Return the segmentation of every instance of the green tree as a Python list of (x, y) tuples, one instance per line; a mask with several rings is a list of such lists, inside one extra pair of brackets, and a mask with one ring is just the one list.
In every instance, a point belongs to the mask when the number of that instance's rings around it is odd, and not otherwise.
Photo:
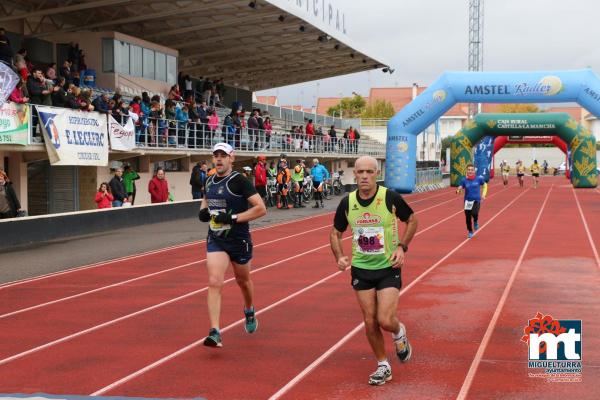
[(379, 99), (374, 102), (370, 102), (365, 109), (361, 115), (361, 118), (369, 119), (388, 119), (394, 116), (395, 111), (391, 102), (381, 99)]
[(327, 111), (326, 115), (340, 117), (340, 109), (344, 118), (359, 118), (365, 109), (366, 105), (366, 101), (361, 95), (356, 95), (352, 98), (346, 97), (342, 98), (341, 102), (334, 106), (330, 107)]

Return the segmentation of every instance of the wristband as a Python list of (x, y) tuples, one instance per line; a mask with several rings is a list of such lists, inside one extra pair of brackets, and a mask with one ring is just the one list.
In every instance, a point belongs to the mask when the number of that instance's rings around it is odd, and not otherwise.
[(401, 247), (405, 253), (406, 252), (408, 251), (408, 246), (406, 244), (399, 242), (398, 247)]

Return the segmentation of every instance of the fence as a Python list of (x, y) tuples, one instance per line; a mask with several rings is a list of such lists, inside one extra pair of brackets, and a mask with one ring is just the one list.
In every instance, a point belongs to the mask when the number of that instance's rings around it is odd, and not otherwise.
[(416, 186), (414, 192), (422, 192), (439, 189), (443, 187), (442, 171), (438, 168), (421, 168), (416, 170)]
[[(142, 117), (135, 129), (135, 141), (138, 148), (210, 150), (215, 143), (226, 142), (232, 145), (237, 151), (258, 152), (314, 153), (323, 155), (332, 154), (343, 154), (370, 155), (376, 157), (385, 157), (385, 144), (369, 139), (351, 140), (339, 137), (299, 134), (277, 130), (270, 131), (219, 123), (215, 124)], [(35, 126), (30, 125), (29, 143), (40, 142), (41, 136), (40, 129), (35, 110), (35, 106), (30, 106)], [(127, 116), (116, 116), (116, 120), (123, 124), (127, 122)]]

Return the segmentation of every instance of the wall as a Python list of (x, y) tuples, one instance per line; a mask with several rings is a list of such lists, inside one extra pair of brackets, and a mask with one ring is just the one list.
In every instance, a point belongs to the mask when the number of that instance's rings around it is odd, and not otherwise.
[(89, 210), (98, 208), (94, 200), (96, 191), (99, 186), (97, 179), (97, 167), (89, 166), (80, 166), (78, 169), (79, 195), (79, 206), (80, 210)]
[(547, 160), (550, 168), (557, 167), (563, 162), (565, 161), (565, 156), (563, 152), (557, 148), (553, 147), (535, 148), (508, 148), (504, 147), (497, 152), (495, 156), (495, 167), (498, 168), (501, 161), (506, 160), (513, 168), (518, 160), (522, 160), (527, 169), (532, 164), (534, 159), (538, 159), (538, 163), (542, 164), (543, 160)]

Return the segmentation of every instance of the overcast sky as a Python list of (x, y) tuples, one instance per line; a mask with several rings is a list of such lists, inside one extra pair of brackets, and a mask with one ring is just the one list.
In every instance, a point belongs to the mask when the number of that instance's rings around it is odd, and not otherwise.
[[(379, 70), (348, 75), (258, 92), (259, 95), (279, 95), (279, 105), (292, 104), (315, 105), (315, 97), (351, 96), (352, 90), (367, 96), (370, 87), (408, 86), (415, 82), (422, 86), (430, 85), (444, 70), (468, 70), (468, 0), (338, 0), (347, 15), (350, 38), (373, 57), (383, 56), (396, 71), (393, 75), (385, 74)], [(600, 74), (600, 0), (485, 0), (484, 23), (484, 70), (541, 70), (574, 69), (591, 67)]]

